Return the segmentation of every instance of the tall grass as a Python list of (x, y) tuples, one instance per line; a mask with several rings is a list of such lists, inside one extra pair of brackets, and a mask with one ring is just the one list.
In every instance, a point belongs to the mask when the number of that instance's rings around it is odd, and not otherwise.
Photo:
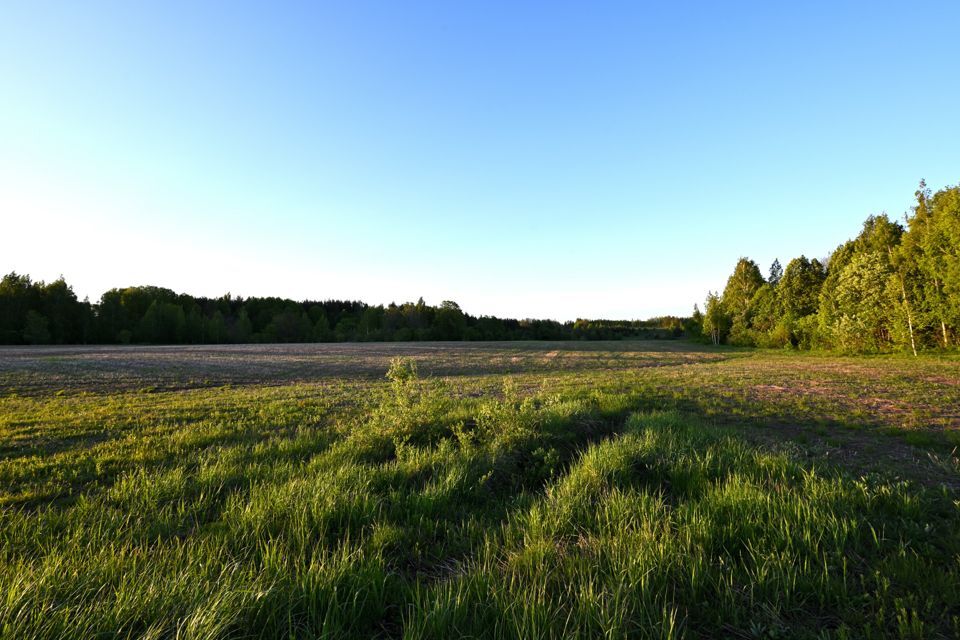
[(36, 470), (20, 475), (7, 464), (8, 492), (25, 497), (0, 510), (0, 635), (6, 638), (327, 638), (810, 637), (956, 637), (960, 632), (960, 502), (945, 488), (926, 488), (884, 475), (860, 477), (749, 444), (735, 428), (719, 428), (678, 410), (629, 413), (637, 401), (624, 394), (580, 387), (529, 395), (509, 383), (492, 396), (465, 399), (448, 382), (421, 379), (399, 363), (386, 386), (370, 385), (358, 410), (336, 413), (336, 402), (297, 391), (292, 402), (255, 389), (226, 396), (202, 395), (176, 412), (196, 419), (125, 426), (130, 414), (101, 412), (97, 398), (73, 399), (116, 431), (114, 439), (27, 457)]

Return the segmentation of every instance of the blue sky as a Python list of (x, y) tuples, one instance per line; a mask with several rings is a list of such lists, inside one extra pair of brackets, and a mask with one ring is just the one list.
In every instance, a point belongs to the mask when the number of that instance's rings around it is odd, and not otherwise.
[(721, 288), (739, 256), (753, 257), (765, 271), (773, 258), (820, 257), (857, 232), (865, 216), (883, 211), (902, 217), (921, 177), (935, 188), (960, 182), (960, 89), (955, 27), (960, 23), (960, 3), (679, 3), (361, 2), (338, 3), (6, 2), (0, 11), (0, 268), (48, 280), (64, 274), (80, 296), (95, 299), (108, 287), (150, 283), (200, 295), (279, 295), (302, 299), (348, 298), (376, 302), (454, 299), (469, 313), (566, 319), (585, 317), (631, 318), (688, 313), (709, 289)]

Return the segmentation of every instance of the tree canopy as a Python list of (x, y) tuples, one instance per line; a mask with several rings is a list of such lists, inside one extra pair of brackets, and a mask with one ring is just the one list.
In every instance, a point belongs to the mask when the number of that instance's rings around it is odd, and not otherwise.
[(563, 323), (551, 320), (498, 318), (491, 316), (474, 317), (464, 312), (456, 302), (446, 300), (433, 307), (422, 300), (400, 304), (376, 305), (344, 300), (300, 301), (271, 297), (246, 299), (227, 295), (217, 298), (196, 297), (155, 286), (116, 288), (105, 292), (98, 303), (80, 302), (62, 278), (52, 283), (34, 282), (28, 276), (12, 273), (0, 280), (0, 344), (138, 343), (143, 344), (168, 344), (290, 342), (462, 340), (581, 340), (678, 337), (693, 326), (688, 318), (668, 317), (629, 321), (581, 320)]
[(867, 217), (859, 236), (842, 244), (824, 261), (801, 256), (792, 260), (782, 270), (778, 259), (773, 264), (765, 281), (753, 260), (739, 258), (722, 294), (708, 293), (702, 329), (704, 338), (714, 342), (747, 345), (834, 349), (847, 352), (868, 352), (956, 348), (960, 339), (960, 187), (947, 187), (933, 194), (922, 181), (915, 195), (916, 203), (905, 217), (905, 227), (884, 214)]

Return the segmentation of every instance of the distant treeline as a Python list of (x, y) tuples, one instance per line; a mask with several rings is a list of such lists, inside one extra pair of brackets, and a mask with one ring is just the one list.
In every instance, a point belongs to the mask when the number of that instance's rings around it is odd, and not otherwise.
[(71, 287), (61, 278), (51, 283), (33, 282), (29, 276), (10, 273), (0, 281), (0, 344), (165, 344), (454, 340), (540, 340), (649, 338), (679, 337), (690, 324), (690, 319), (664, 317), (641, 321), (578, 320), (564, 323), (550, 320), (518, 320), (465, 314), (455, 302), (445, 301), (435, 307), (419, 302), (375, 306), (356, 301), (295, 301), (281, 298), (195, 297), (158, 287), (144, 286), (108, 290), (96, 304), (78, 300)]
[(695, 307), (694, 317), (705, 337), (718, 344), (833, 349), (850, 353), (957, 348), (960, 335), (960, 187), (947, 187), (934, 194), (921, 181), (911, 212), (905, 216), (905, 226), (882, 215), (868, 217), (859, 236), (839, 246), (829, 257), (822, 261), (801, 256), (790, 261), (784, 270), (776, 260), (765, 279), (754, 261), (741, 257), (722, 294), (709, 293), (703, 314)]

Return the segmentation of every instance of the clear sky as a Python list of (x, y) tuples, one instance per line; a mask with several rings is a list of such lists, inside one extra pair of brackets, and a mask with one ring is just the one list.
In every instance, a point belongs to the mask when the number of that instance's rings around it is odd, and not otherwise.
[(721, 288), (739, 256), (753, 257), (765, 272), (773, 258), (820, 257), (857, 232), (865, 216), (883, 211), (902, 217), (921, 177), (935, 189), (960, 181), (960, 2), (468, 2), (114, 2), (6, 1), (0, 8), (0, 268), (50, 281), (62, 273), (80, 295), (95, 301), (106, 288), (150, 283), (199, 295), (278, 295), (301, 299), (351, 298), (374, 303), (454, 299), (469, 313), (568, 319), (579, 317), (631, 318), (689, 313), (709, 289)]

